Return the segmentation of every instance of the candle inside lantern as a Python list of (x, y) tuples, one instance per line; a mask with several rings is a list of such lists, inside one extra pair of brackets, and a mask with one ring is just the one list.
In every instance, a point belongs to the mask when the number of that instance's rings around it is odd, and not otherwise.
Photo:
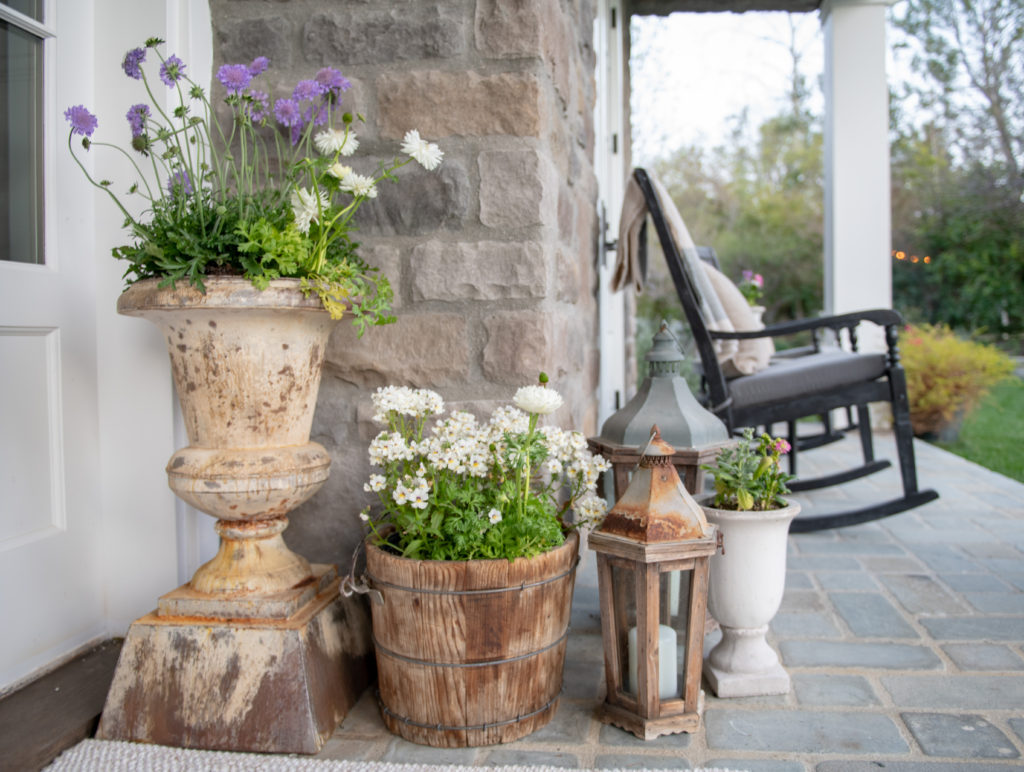
[[(678, 696), (677, 651), (677, 632), (672, 628), (665, 625), (659, 625), (658, 661), (659, 699), (670, 699)], [(628, 640), (629, 692), (638, 695), (638, 653), (637, 628), (633, 627), (628, 632)]]

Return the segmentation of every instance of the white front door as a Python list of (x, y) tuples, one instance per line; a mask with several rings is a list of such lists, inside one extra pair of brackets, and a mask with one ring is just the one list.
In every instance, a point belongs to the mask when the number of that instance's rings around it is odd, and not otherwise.
[[(57, 28), (50, 3), (14, 0), (0, 7), (0, 239), (0, 573), (0, 691), (44, 665), (103, 635), (106, 628), (99, 541), (102, 524), (99, 489), (99, 441), (96, 401), (96, 324), (93, 299), (94, 261), (81, 258), (80, 246), (91, 241), (90, 194), (70, 167), (60, 105), (80, 104), (91, 96), (91, 69), (83, 66), (80, 55), (92, 52), (71, 33), (92, 22), (77, 17), (70, 3)], [(78, 194), (82, 200), (73, 208), (62, 205)]]
[(610, 288), (616, 253), (605, 248), (605, 243), (617, 239), (625, 176), (623, 140), (624, 136), (623, 59), (622, 42), (623, 26), (629, 22), (624, 18), (621, 0), (598, 0), (594, 26), (594, 44), (596, 56), (595, 151), (595, 169), (599, 191), (598, 201), (600, 220), (606, 231), (599, 235), (598, 265), (599, 283), (599, 337), (600, 359), (599, 426), (626, 401), (625, 328), (624, 293), (613, 293)]

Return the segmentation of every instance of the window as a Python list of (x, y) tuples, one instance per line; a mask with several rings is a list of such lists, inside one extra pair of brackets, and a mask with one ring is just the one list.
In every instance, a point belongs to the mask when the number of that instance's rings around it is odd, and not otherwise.
[(43, 156), (43, 64), (44, 40), (51, 35), (41, 24), (43, 0), (13, 0), (0, 5), (0, 156), (0, 260), (40, 264), (44, 263)]

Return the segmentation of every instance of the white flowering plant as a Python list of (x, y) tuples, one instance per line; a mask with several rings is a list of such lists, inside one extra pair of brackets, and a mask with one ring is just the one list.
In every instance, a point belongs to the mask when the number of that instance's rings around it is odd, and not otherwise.
[(595, 493), (600, 474), (611, 466), (600, 456), (589, 453), (583, 435), (551, 426), (538, 426), (540, 417), (559, 409), (563, 398), (544, 384), (519, 388), (511, 406), (498, 407), (487, 421), (478, 421), (472, 414), (455, 410), (445, 418), (442, 398), (433, 391), (391, 386), (379, 388), (373, 397), (375, 421), (387, 426), (369, 445), (370, 463), (379, 470), (372, 473), (364, 489), (377, 495), (379, 504), (368, 506), (361, 514), (369, 529), (372, 542), (409, 558), (442, 560), (505, 559), (534, 556), (563, 543), (567, 529), (596, 522), (606, 512), (606, 502)]
[[(113, 249), (114, 257), (127, 261), (127, 282), (160, 277), (162, 287), (184, 279), (205, 292), (204, 277), (219, 275), (245, 276), (262, 290), (275, 278), (299, 278), (304, 292), (317, 294), (334, 319), (349, 311), (361, 335), (367, 325), (393, 322), (390, 312), (391, 289), (386, 278), (357, 255), (358, 244), (352, 240), (353, 218), (362, 203), (377, 196), (377, 186), (382, 180), (397, 181), (396, 171), (414, 160), (430, 171), (441, 163), (443, 152), (413, 129), (405, 134), (399, 155), (363, 175), (350, 158), (360, 146), (354, 126), (364, 119), (342, 107), (342, 95), (352, 85), (339, 71), (326, 66), (275, 101), (259, 85), (270, 61), (261, 55), (248, 64), (224, 64), (215, 74), (225, 93), (219, 118), (203, 88), (188, 77), (186, 64), (176, 56), (161, 53), (162, 39), (152, 38), (126, 54), (121, 65), (126, 76), (139, 82), (148, 100), (131, 106), (125, 117), (131, 134), (128, 149), (92, 138), (99, 121), (83, 104), (67, 108), (70, 152), (91, 183), (107, 193), (123, 214), (132, 242)], [(77, 135), (85, 152), (101, 147), (119, 155), (134, 181), (120, 196), (109, 179), (97, 178), (74, 150)], [(146, 71), (147, 56), (165, 88), (171, 91), (171, 105), (152, 91), (161, 87)]]

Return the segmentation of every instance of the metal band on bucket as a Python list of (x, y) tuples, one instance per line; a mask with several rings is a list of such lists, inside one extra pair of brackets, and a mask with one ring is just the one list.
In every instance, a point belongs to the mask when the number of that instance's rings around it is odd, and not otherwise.
[(416, 721), (407, 717), (401, 716), (390, 710), (384, 703), (378, 689), (377, 696), (381, 711), (401, 723), (415, 727), (440, 731), (470, 731), (483, 730), (516, 724), (545, 712), (551, 708), (560, 698), (561, 688), (553, 698), (540, 708), (527, 714), (523, 714), (513, 719), (473, 725), (459, 726), (451, 726), (439, 724), (430, 724)]

